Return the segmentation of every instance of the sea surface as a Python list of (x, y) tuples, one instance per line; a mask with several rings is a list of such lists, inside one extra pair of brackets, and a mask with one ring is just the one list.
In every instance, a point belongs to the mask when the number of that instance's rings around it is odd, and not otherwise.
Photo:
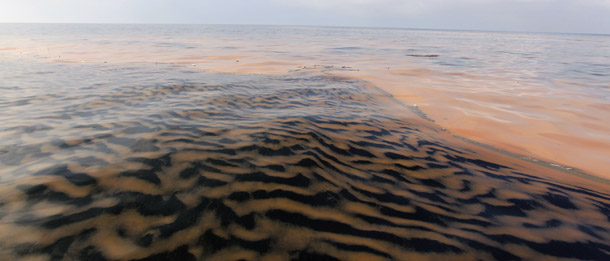
[(0, 258), (14, 260), (427, 260), (610, 259), (610, 114), (610, 35), (485, 32), (330, 27), (190, 25), (4, 24), (0, 26)]
[[(283, 74), (296, 70), (324, 69), (338, 75), (367, 80), (388, 92), (403, 103), (420, 109), (439, 125), (453, 134), (528, 158), (608, 179), (610, 175), (607, 170), (610, 165), (610, 65), (610, 35), (415, 30), (371, 28), (276, 26), (134, 25), (56, 24), (1, 24), (0, 53), (4, 59), (35, 58), (38, 63), (129, 64), (170, 64), (191, 66), (193, 70), (252, 74)], [(40, 78), (48, 81), (53, 79), (45, 76)]]

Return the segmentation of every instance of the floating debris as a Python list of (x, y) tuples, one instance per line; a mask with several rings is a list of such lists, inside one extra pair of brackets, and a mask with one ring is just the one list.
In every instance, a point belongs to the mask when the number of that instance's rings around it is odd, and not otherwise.
[(431, 58), (435, 58), (440, 56), (436, 54), (406, 54), (406, 56), (415, 57)]
[(315, 65), (311, 66), (300, 66), (296, 67), (299, 69), (291, 70), (288, 72), (295, 72), (303, 70), (319, 69), (323, 69), (320, 71), (324, 72), (331, 69), (335, 70), (346, 71), (360, 71), (360, 69), (347, 66), (336, 67), (333, 65)]

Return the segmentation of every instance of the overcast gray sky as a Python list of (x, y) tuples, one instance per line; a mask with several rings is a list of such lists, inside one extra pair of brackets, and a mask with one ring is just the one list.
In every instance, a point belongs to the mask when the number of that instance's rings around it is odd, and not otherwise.
[(610, 0), (402, 0), (154, 0), (0, 0), (0, 22), (102, 23), (177, 23), (200, 24), (263, 24), (352, 26), (484, 30), (601, 33), (610, 34)]

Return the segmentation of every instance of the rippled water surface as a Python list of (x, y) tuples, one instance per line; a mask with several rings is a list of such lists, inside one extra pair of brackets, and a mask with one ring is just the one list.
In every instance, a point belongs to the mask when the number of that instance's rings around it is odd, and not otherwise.
[[(415, 104), (440, 125), (454, 134), (521, 155), (608, 179), (610, 136), (610, 89), (610, 36), (603, 35), (514, 33), (325, 27), (263, 26), (146, 25), (11, 24), (2, 24), (0, 28), (0, 54), (4, 60), (34, 58), (39, 62), (99, 64), (135, 63), (140, 64), (170, 63), (194, 67), (198, 70), (254, 74), (282, 74), (296, 70), (305, 70), (318, 66), (339, 75), (365, 79), (387, 91), (407, 105)], [(40, 80), (49, 81), (48, 75), (41, 75)]]
[[(605, 260), (610, 259), (610, 198), (608, 183), (572, 175), (588, 175), (544, 162), (526, 161), (454, 137), (455, 133), (477, 141), (477, 130), (499, 130), (489, 144), (528, 155), (544, 155), (554, 164), (570, 163), (547, 152), (553, 146), (532, 142), (549, 136), (564, 149), (578, 147), (589, 154), (565, 154), (570, 158), (587, 157), (598, 166), (606, 166), (608, 91), (608, 36), (588, 35), (530, 34), (343, 28), (239, 26), (136, 25), (5, 25), (0, 25), (0, 173), (0, 255), (6, 259), (63, 260), (375, 260), (507, 260), (557, 258)], [(525, 132), (515, 136), (511, 127)], [(591, 175), (604, 178), (603, 171)], [(564, 121), (572, 125), (557, 128)]]

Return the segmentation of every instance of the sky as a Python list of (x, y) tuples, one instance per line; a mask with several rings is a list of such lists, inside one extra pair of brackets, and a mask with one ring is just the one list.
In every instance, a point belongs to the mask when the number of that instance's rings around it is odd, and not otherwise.
[(306, 25), (380, 27), (509, 31), (595, 33), (610, 34), (610, 0), (94, 0), (0, 0), (0, 23), (122, 23), (235, 24)]

